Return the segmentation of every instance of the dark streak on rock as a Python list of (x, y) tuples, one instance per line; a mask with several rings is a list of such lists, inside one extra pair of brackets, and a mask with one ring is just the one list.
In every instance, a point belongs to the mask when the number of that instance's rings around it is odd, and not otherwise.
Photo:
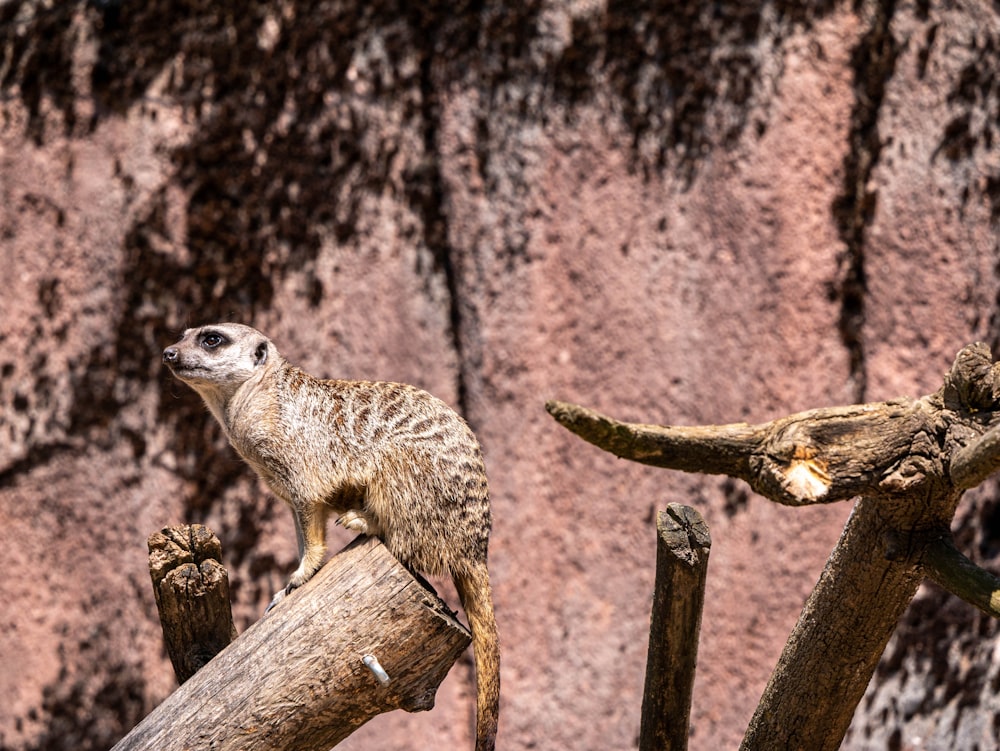
[(900, 49), (889, 28), (896, 8), (894, 0), (875, 0), (867, 3), (859, 3), (862, 15), (868, 16), (868, 29), (859, 41), (853, 55), (855, 101), (851, 117), (848, 152), (844, 160), (844, 192), (834, 201), (833, 212), (845, 248), (840, 263), (840, 276), (833, 296), (840, 301), (839, 324), (841, 339), (849, 354), (850, 377), (856, 401), (864, 401), (867, 384), (867, 369), (864, 341), (865, 310), (867, 287), (865, 260), (866, 233), (875, 213), (877, 193), (868, 187), (883, 144), (877, 124), (887, 84), (893, 74)]

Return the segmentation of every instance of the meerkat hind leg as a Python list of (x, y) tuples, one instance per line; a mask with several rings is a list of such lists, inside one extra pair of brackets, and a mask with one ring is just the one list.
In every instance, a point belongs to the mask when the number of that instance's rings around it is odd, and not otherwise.
[[(309, 580), (321, 566), (326, 550), (325, 540), (327, 515), (325, 506), (317, 506), (311, 514), (305, 515), (293, 511), (300, 561), (300, 565), (292, 575), (287, 586), (275, 594), (271, 602), (265, 610), (265, 614), (278, 604), (289, 593)], [(335, 522), (347, 529), (363, 535), (380, 536), (382, 532), (381, 526), (373, 515), (361, 509), (352, 509), (339, 516)]]
[(293, 512), (293, 517), (295, 529), (298, 556), (300, 563), (305, 556), (305, 533), (304, 533), (302, 521), (299, 514)]

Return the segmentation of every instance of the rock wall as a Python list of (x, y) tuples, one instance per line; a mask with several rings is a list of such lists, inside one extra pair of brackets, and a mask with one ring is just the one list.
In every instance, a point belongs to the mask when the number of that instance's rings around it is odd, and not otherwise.
[[(850, 508), (777, 509), (736, 482), (682, 475), (616, 461), (560, 430), (542, 410), (546, 397), (578, 401), (625, 419), (680, 424), (763, 420), (809, 407), (933, 392), (960, 346), (977, 339), (1000, 345), (999, 13), (981, 3), (714, 3), (531, 1), (510, 8), (497, 3), (121, 0), (55, 3), (13, 0), (0, 7), (0, 256), (7, 284), (0, 298), (0, 594), (0, 749), (106, 749), (172, 689), (146, 571), (145, 536), (164, 525), (197, 521), (210, 525), (222, 539), (241, 629), (254, 620), (296, 562), (290, 516), (237, 459), (193, 393), (167, 376), (158, 354), (185, 326), (222, 319), (249, 322), (268, 332), (286, 356), (318, 375), (403, 380), (431, 390), (464, 413), (484, 443), (496, 513), (490, 558), (504, 650), (501, 748), (628, 748), (636, 745), (652, 586), (655, 510), (674, 500), (697, 505), (712, 529), (713, 548), (692, 720), (694, 749), (735, 748), (784, 642)], [(845, 748), (984, 748), (997, 744), (996, 627), (959, 601), (927, 589), (889, 647)], [(473, 724), (471, 657), (449, 675), (430, 714), (380, 717), (343, 744), (343, 748), (468, 748)], [(999, 563), (996, 486), (966, 499), (958, 539), (977, 561)]]

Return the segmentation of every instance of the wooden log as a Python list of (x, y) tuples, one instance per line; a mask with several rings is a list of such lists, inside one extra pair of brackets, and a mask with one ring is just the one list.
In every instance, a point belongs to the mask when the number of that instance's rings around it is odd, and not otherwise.
[(148, 537), (149, 568), (166, 647), (179, 683), (183, 683), (237, 637), (233, 622), (227, 572), (221, 562), (221, 545), (217, 537), (205, 526), (194, 524), (162, 529)]
[(657, 515), (657, 562), (648, 656), (641, 716), (639, 751), (683, 751), (687, 748), (691, 704), (711, 539), (707, 526), (696, 509), (678, 504), (671, 504)]
[(310, 582), (287, 597), (173, 693), (114, 747), (114, 751), (179, 751), (198, 748), (239, 751), (326, 751), (378, 713), (398, 708), (413, 712), (432, 708), (437, 687), (470, 642), (470, 634), (435, 594), (419, 582), (374, 538), (360, 538), (331, 559)]

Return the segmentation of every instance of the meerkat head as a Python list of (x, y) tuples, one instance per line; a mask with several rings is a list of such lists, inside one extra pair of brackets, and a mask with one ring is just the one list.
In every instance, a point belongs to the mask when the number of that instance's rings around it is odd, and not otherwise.
[(259, 373), (279, 356), (272, 342), (257, 330), (241, 324), (221, 323), (186, 330), (180, 340), (163, 351), (162, 359), (176, 377), (198, 392), (218, 418), (222, 408), (239, 387)]

